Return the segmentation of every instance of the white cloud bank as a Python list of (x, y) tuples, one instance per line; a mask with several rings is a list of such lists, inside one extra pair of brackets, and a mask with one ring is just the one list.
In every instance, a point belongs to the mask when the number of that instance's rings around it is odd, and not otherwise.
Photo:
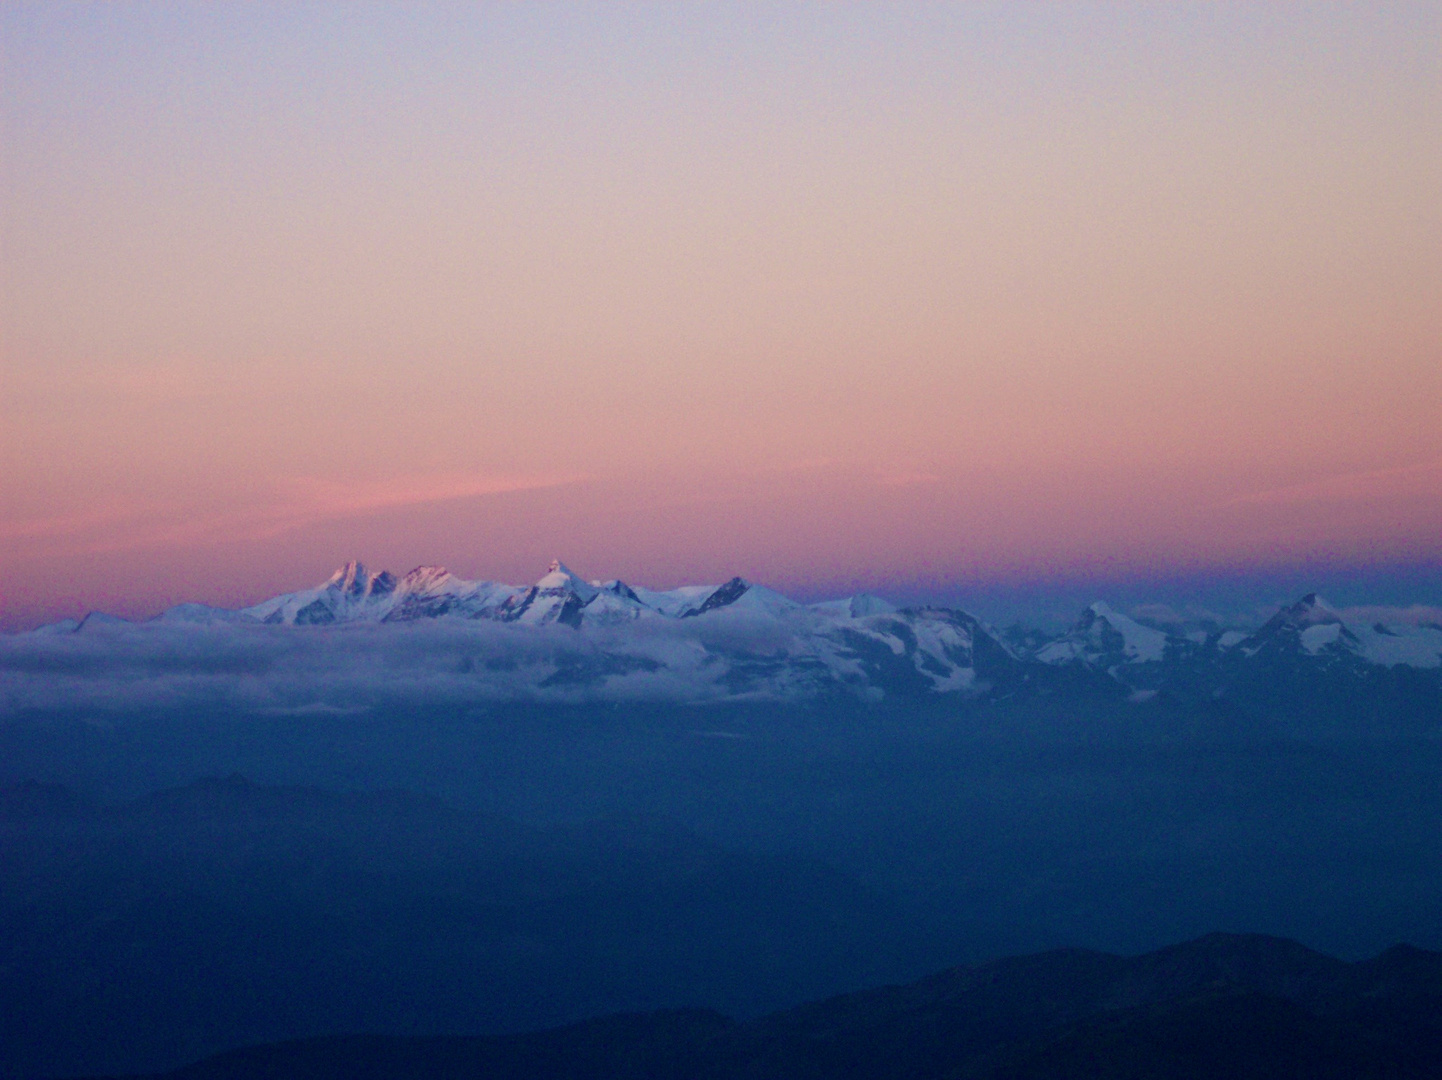
[(343, 714), (385, 704), (447, 704), (514, 699), (560, 702), (607, 700), (696, 702), (741, 696), (783, 697), (814, 690), (832, 674), (855, 674), (843, 656), (818, 657), (801, 618), (795, 627), (740, 612), (718, 612), (707, 618), (590, 628), (516, 626), (484, 620), (435, 619), (400, 625), (360, 623), (325, 627), (291, 627), (244, 623), (194, 624), (92, 622), (79, 632), (0, 635), (0, 713), (57, 709), (124, 710), (208, 705), (274, 715)]

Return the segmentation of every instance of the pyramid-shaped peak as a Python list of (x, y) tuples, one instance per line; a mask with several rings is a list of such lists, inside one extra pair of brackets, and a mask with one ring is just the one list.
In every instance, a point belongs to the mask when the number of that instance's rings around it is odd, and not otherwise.
[(1309, 593), (1296, 602), (1280, 609), (1243, 644), (1249, 655), (1272, 644), (1281, 643), (1285, 649), (1292, 650), (1298, 643), (1309, 653), (1314, 654), (1328, 644), (1345, 642), (1353, 647), (1357, 640), (1340, 615), (1315, 593)]
[(1316, 592), (1307, 594), (1295, 603), (1284, 609), (1284, 613), (1290, 620), (1309, 625), (1324, 622), (1342, 622), (1340, 615), (1323, 599)]
[(551, 563), (547, 573), (536, 584), (536, 588), (549, 592), (560, 590), (568, 591), (577, 595), (584, 601), (590, 600), (598, 590), (595, 586), (589, 585), (558, 559), (554, 559)]
[(550, 564), (546, 573), (537, 584), (544, 586), (559, 586), (568, 584), (573, 582), (582, 583), (582, 579), (572, 571), (562, 562), (558, 559), (553, 559)]

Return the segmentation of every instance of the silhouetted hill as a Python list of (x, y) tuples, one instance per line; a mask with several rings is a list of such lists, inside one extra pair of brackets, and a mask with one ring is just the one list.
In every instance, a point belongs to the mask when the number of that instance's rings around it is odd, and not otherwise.
[(0, 1076), (160, 1067), (237, 1044), (340, 1030), (407, 1032), (518, 1030), (628, 1007), (655, 1008), (677, 994), (753, 1012), (843, 985), (842, 975), (878, 962), (896, 920), (880, 901), (846, 875), (806, 858), (737, 853), (641, 814), (543, 831), (403, 792), (334, 793), (312, 788), (260, 786), (235, 776), (206, 779), (111, 808), (89, 804), (52, 785), (23, 784), (0, 790)]
[(703, 1011), (614, 1016), (533, 1034), (471, 1039), (332, 1037), (235, 1050), (164, 1075), (171, 1080), (248, 1080), (283, 1076), (296, 1080), (485, 1077), (495, 1080), (599, 1077), (656, 1080), (1050, 1080), (1057, 1078), (1188, 1080), (1220, 1077), (1417, 1078), (1442, 1076), (1442, 954), (1401, 946), (1363, 963), (1344, 963), (1277, 937), (1219, 934), (1133, 958), (1069, 949), (953, 969), (914, 983), (839, 997), (740, 1024)]
[[(1074, 693), (1031, 701), (905, 711), (510, 709), (473, 717), (407, 712), (302, 718), (192, 715), (75, 717), (0, 728), (0, 824), (0, 1077), (158, 1072), (232, 1048), (353, 1031), (379, 1036), (503, 1035), (624, 1013), (702, 1006), (744, 1021), (869, 985), (910, 984), (925, 972), (996, 955), (1030, 955), (1059, 943), (1087, 946), (1066, 996), (1047, 970), (1033, 988), (1014, 973), (1018, 998), (1089, 1038), (1087, 978), (1106, 983), (1115, 960), (1216, 927), (1259, 929), (1356, 960), (1403, 939), (1437, 949), (1441, 754), (1435, 742), (1274, 743), (1246, 733), (1208, 741), (1173, 735), (1235, 715), (1108, 697), (1082, 709)], [(925, 1062), (951, 1045), (926, 1036), (927, 1013), (893, 1009), (889, 991), (859, 995), (851, 1007), (882, 1016), (875, 1037)], [(1145, 986), (1196, 985), (1196, 951), (1131, 970), (1133, 993), (1106, 1006), (1136, 1026), (1152, 1014)], [(955, 978), (906, 990), (939, 996), (944, 1036), (956, 1029)], [(1380, 978), (1402, 979), (1412, 961), (1404, 951), (1376, 959)], [(834, 1061), (868, 1060), (850, 1028)], [(1405, 1024), (1386, 995), (1376, 1031)], [(801, 1059), (825, 1061), (824, 1039), (805, 1037)], [(1256, 975), (1254, 992), (1292, 1000)], [(806, 1012), (772, 1020), (805, 1031)]]

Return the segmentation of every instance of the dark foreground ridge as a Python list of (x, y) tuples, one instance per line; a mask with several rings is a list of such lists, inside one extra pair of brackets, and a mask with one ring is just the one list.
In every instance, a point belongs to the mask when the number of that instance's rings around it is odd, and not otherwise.
[(1400, 945), (1362, 963), (1345, 963), (1284, 939), (1255, 935), (1217, 934), (1133, 958), (1080, 950), (1062, 950), (956, 968), (913, 983), (833, 998), (741, 1024), (702, 1010), (619, 1015), (531, 1034), (478, 1038), (411, 1038), (356, 1035), (307, 1039), (231, 1051), (160, 1076), (181, 1080), (420, 1078), (644, 1078), (648, 1080), (746, 1078), (872, 1078), (1024, 1080), (1047, 1078), (1204, 1078), (1221, 1077), (1398, 1078), (1442, 1076), (1442, 954)]

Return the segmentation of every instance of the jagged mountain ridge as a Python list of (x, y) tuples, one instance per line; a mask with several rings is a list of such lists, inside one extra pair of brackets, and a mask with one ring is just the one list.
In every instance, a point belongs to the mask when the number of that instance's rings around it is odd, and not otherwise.
[(1284, 607), (1254, 632), (1170, 633), (1140, 623), (1100, 602), (1090, 605), (1065, 635), (1034, 650), (1034, 659), (1050, 665), (1076, 664), (1107, 671), (1128, 681), (1127, 669), (1195, 663), (1202, 659), (1247, 659), (1269, 664), (1306, 662), (1318, 667), (1340, 670), (1401, 666), (1426, 669), (1442, 667), (1442, 626), (1427, 624), (1353, 624), (1313, 592)]
[[(841, 692), (866, 698), (944, 694), (1004, 696), (1026, 688), (1124, 688), (1142, 702), (1161, 690), (1196, 701), (1221, 699), (1240, 686), (1247, 697), (1271, 695), (1283, 685), (1323, 694), (1325, 684), (1346, 689), (1397, 668), (1419, 673), (1430, 688), (1442, 668), (1442, 627), (1425, 625), (1353, 625), (1312, 593), (1280, 611), (1255, 632), (1174, 633), (1143, 623), (1099, 601), (1087, 607), (1067, 633), (1008, 640), (965, 610), (939, 607), (896, 608), (867, 594), (807, 606), (740, 577), (718, 584), (654, 591), (617, 580), (586, 581), (557, 561), (531, 586), (461, 579), (441, 567), (421, 566), (400, 577), (351, 561), (315, 588), (286, 593), (236, 611), (188, 602), (139, 625), (98, 613), (17, 636), (36, 642), (76, 635), (102, 650), (107, 639), (127, 642), (120, 659), (193, 628), (234, 642), (266, 635), (290, 666), (325, 675), (345, 665), (367, 668), (353, 685), (393, 672), (397, 681), (435, 677), (448, 699), (539, 697), (700, 701), (743, 697), (798, 698)], [(59, 683), (53, 675), (30, 692), (11, 695), (16, 702), (43, 697)], [(432, 635), (434, 647), (417, 652), (403, 627)], [(298, 672), (284, 691), (287, 700), (307, 693)], [(29, 659), (24, 670), (40, 672), (46, 659)], [(209, 662), (196, 645), (198, 671)]]
[(157, 1076), (155, 1080), (237, 1080), (284, 1075), (306, 1079), (335, 1076), (534, 1077), (608, 1076), (642, 1080), (718, 1080), (882, 1078), (1002, 1080), (1121, 1077), (1191, 1080), (1202, 1076), (1433, 1077), (1442, 1065), (1442, 954), (1400, 944), (1370, 959), (1349, 963), (1309, 949), (1294, 941), (1262, 935), (1219, 933), (1134, 957), (1074, 949), (1011, 957), (937, 973), (914, 983), (852, 993), (738, 1023), (708, 1009), (622, 1014), (534, 1033), (473, 1038), (325, 1037), (248, 1047)]
[(1277, 612), (1254, 632), (1216, 630), (1166, 633), (1094, 604), (1060, 640), (1040, 644), (1031, 651), (1030, 676), (1040, 685), (1051, 683), (1064, 694), (1117, 691), (1139, 705), (1158, 700), (1165, 711), (1173, 706), (1210, 716), (1217, 730), (1231, 730), (1235, 736), (1288, 738), (1302, 732), (1350, 737), (1383, 732), (1432, 737), (1442, 730), (1442, 626), (1412, 623), (1386, 624), (1350, 620), (1311, 593)]
[(359, 561), (345, 564), (320, 586), (271, 598), (236, 613), (267, 624), (320, 625), (354, 621), (403, 622), (444, 616), (538, 625), (557, 623), (572, 626), (610, 624), (648, 616), (686, 618), (744, 602), (744, 606), (779, 612), (801, 606), (776, 593), (738, 577), (718, 586), (688, 586), (664, 592), (633, 589), (620, 580), (586, 582), (557, 559), (542, 578), (528, 587), (462, 579), (437, 566), (420, 566), (399, 579), (387, 571), (372, 575)]
[[(194, 627), (216, 634), (282, 634), (300, 652), (322, 650), (316, 631), (338, 633), (324, 662), (355, 663), (346, 647), (380, 649), (390, 630), (429, 628), (438, 643), (418, 664), (445, 667), (446, 696), (601, 696), (693, 700), (742, 697), (795, 698), (840, 691), (872, 699), (894, 693), (982, 693), (1017, 680), (1023, 661), (982, 620), (956, 609), (924, 607), (899, 610), (868, 595), (808, 606), (738, 576), (718, 585), (651, 590), (616, 581), (585, 581), (558, 560), (531, 586), (464, 580), (439, 567), (422, 566), (400, 577), (350, 561), (315, 588), (282, 594), (238, 611), (184, 603), (143, 624), (96, 615), (31, 631), (31, 638), (118, 636), (131, 643), (154, 631), (173, 635)], [(375, 667), (401, 667), (387, 659)]]

